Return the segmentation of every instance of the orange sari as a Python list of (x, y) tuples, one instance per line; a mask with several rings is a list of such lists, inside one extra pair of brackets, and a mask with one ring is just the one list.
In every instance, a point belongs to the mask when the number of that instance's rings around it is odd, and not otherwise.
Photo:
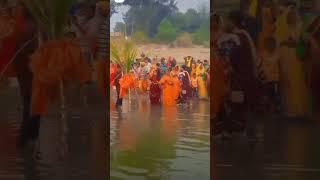
[(136, 82), (134, 74), (130, 73), (128, 74), (127, 74), (122, 77), (119, 82), (120, 84), (120, 98), (124, 98), (127, 94), (129, 89), (134, 88), (136, 86)]
[(172, 93), (174, 94), (175, 100), (178, 99), (179, 96), (181, 91), (181, 85), (182, 85), (178, 77), (172, 77), (173, 85), (173, 91)]
[(85, 82), (91, 79), (91, 73), (90, 68), (86, 62), (81, 58), (81, 54), (80, 47), (77, 43), (71, 40), (65, 39), (61, 40), (56, 40), (50, 41), (46, 43), (33, 54), (31, 58), (31, 68), (34, 76), (32, 86), (32, 114), (39, 115), (45, 115), (48, 111), (48, 104), (52, 98), (58, 98), (59, 93), (60, 81), (74, 81)]
[(227, 68), (226, 69), (226, 65), (222, 60), (215, 58), (212, 61), (212, 75), (211, 94), (211, 104), (210, 102), (211, 111), (213, 114), (214, 115), (218, 113), (224, 101), (225, 96), (226, 97), (228, 89), (228, 81), (227, 76), (225, 72)]
[(174, 81), (171, 76), (165, 75), (164, 75), (160, 81), (160, 83), (162, 87), (163, 105), (168, 106), (174, 106), (176, 105), (175, 96), (177, 96), (173, 93), (174, 91)]

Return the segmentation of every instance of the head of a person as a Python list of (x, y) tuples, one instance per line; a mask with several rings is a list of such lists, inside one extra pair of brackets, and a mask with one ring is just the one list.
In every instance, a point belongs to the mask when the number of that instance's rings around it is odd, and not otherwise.
[(154, 70), (152, 73), (153, 76), (157, 76), (158, 75), (157, 70)]
[(204, 60), (203, 63), (204, 65), (208, 65), (208, 60)]
[(217, 30), (221, 27), (222, 21), (221, 23), (221, 18), (218, 14), (214, 14), (212, 17), (212, 29)]
[(186, 68), (186, 65), (182, 65), (181, 68), (181, 70), (186, 70), (187, 66)]
[(109, 15), (109, 3), (106, 1), (100, 1), (96, 4), (96, 8), (95, 11), (100, 14), (106, 17)]
[(265, 0), (263, 3), (263, 7), (270, 8), (273, 6), (273, 0)]
[(265, 39), (265, 46), (267, 51), (270, 52), (274, 52), (276, 48), (277, 44), (276, 39), (273, 37), (269, 37)]
[(156, 63), (156, 67), (160, 68), (158, 67), (160, 67), (160, 63)]
[(141, 67), (145, 67), (145, 62), (141, 62), (140, 65)]
[(225, 30), (227, 32), (231, 32), (235, 29), (237, 28), (241, 28), (243, 23), (243, 14), (239, 11), (233, 11), (229, 13), (226, 23)]
[(296, 25), (296, 24), (298, 20), (298, 16), (295, 6), (292, 6), (292, 5), (288, 7), (289, 9), (288, 13), (286, 19), (287, 17), (287, 21), (288, 25)]
[(179, 70), (179, 66), (177, 64), (174, 68), (174, 70), (177, 70), (175, 71)]

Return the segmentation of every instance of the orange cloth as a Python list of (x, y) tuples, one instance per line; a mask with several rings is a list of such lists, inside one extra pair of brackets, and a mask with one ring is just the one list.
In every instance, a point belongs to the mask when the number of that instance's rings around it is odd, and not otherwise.
[(148, 90), (149, 84), (148, 80), (139, 80), (139, 88), (142, 92), (146, 92)]
[(226, 97), (228, 89), (228, 80), (226, 72), (227, 68), (227, 66), (225, 62), (221, 60), (214, 58), (212, 61), (212, 67), (213, 65), (212, 72), (212, 81), (210, 91), (211, 98), (210, 108), (211, 106), (211, 111), (214, 115), (215, 114), (219, 111), (221, 107), (225, 97)]
[(82, 58), (79, 44), (71, 40), (67, 39), (61, 40), (53, 40), (46, 43), (35, 52), (31, 57), (31, 69), (34, 75), (33, 84), (32, 109), (32, 114), (46, 114), (48, 110), (48, 104), (50, 101), (50, 97), (56, 98), (58, 94), (61, 80), (68, 81), (76, 81), (85, 82), (91, 80), (91, 71), (89, 66)]
[(181, 91), (181, 87), (182, 85), (178, 77), (172, 77), (174, 91), (173, 91), (175, 99), (175, 100), (178, 99), (179, 96)]
[(165, 75), (164, 75), (160, 81), (160, 83), (162, 87), (162, 93), (163, 101), (163, 105), (168, 106), (174, 106), (176, 105), (175, 96), (177, 96), (173, 93), (174, 91), (174, 81), (171, 76)]
[(124, 98), (127, 94), (129, 89), (132, 88), (134, 88), (136, 86), (136, 82), (134, 74), (130, 73), (129, 74), (125, 74), (119, 81), (120, 85), (120, 98)]

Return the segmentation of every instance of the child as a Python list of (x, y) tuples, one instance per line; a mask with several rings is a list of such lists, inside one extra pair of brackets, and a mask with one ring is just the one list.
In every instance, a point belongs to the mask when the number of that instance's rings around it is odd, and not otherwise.
[(191, 80), (191, 83), (193, 91), (193, 97), (198, 97), (198, 86), (197, 77), (196, 73), (193, 73)]
[(259, 59), (258, 70), (259, 68), (259, 77), (263, 84), (264, 89), (269, 100), (268, 105), (270, 108), (277, 111), (277, 113), (280, 113), (280, 109), (281, 99), (279, 94), (279, 90), (280, 70), (279, 53), (276, 49), (276, 40), (272, 37), (268, 37), (265, 41), (265, 49), (262, 53)]

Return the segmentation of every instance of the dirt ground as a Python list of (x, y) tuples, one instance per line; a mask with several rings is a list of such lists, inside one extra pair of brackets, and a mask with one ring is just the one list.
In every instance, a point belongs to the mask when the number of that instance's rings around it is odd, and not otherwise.
[(210, 48), (200, 47), (202, 46), (196, 46), (188, 48), (184, 48), (178, 47), (172, 48), (165, 45), (149, 44), (145, 44), (147, 45), (138, 45), (139, 56), (143, 51), (143, 53), (152, 58), (156, 56), (159, 57), (163, 57), (167, 58), (170, 56), (176, 58), (177, 61), (181, 63), (184, 62), (184, 57), (187, 56), (191, 56), (195, 58), (196, 60), (199, 59), (203, 60), (205, 59), (209, 60), (210, 58)]

